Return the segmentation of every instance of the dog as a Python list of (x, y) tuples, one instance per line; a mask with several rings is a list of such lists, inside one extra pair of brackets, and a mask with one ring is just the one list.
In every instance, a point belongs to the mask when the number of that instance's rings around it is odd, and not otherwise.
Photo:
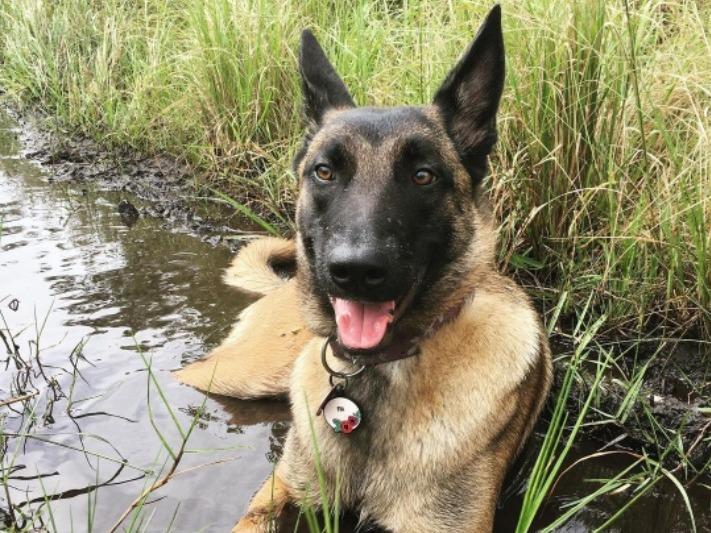
[[(275, 471), (253, 498), (234, 532), (265, 531), (290, 503), (320, 504), (319, 475), (324, 481), (327, 501), (356, 511), (362, 521), (395, 532), (491, 531), (496, 504), (504, 476), (533, 428), (551, 385), (551, 357), (545, 330), (525, 291), (495, 269), (496, 230), (483, 187), (488, 157), (497, 139), (496, 116), (504, 84), (505, 62), (500, 9), (497, 5), (487, 16), (472, 43), (438, 89), (430, 106), (385, 108), (357, 107), (311, 31), (303, 32), (299, 61), (308, 131), (293, 164), (300, 183), (294, 241), (268, 238), (246, 245), (226, 273), (226, 282), (265, 296), (244, 311), (227, 340), (206, 359), (180, 371), (178, 378), (203, 390), (245, 398), (289, 395), (293, 421)], [(296, 276), (290, 279), (277, 273), (295, 265)]]

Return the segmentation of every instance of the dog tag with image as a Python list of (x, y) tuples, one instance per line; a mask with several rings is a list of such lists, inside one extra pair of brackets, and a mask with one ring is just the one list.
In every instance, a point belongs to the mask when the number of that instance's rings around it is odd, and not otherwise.
[(344, 396), (336, 396), (327, 400), (323, 407), (323, 415), (326, 421), (336, 433), (350, 434), (360, 425), (361, 419), (361, 414), (359, 409), (355, 402)]

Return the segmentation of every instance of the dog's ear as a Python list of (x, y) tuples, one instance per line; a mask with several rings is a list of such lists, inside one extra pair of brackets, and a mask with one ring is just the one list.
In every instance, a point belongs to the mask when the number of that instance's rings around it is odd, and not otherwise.
[(314, 125), (319, 125), (326, 111), (332, 108), (345, 107), (354, 107), (354, 103), (345, 85), (332, 66), (314, 35), (307, 29), (302, 32), (300, 55), (300, 69), (304, 102), (304, 109), (307, 120)]
[(486, 157), (497, 140), (496, 123), (496, 115), (503, 88), (505, 72), (505, 59), (500, 6), (496, 5), (487, 16), (471, 45), (457, 64), (448, 75), (434, 96), (434, 104), (439, 108), (447, 130), (455, 145), (462, 161), (477, 185), (486, 172)]

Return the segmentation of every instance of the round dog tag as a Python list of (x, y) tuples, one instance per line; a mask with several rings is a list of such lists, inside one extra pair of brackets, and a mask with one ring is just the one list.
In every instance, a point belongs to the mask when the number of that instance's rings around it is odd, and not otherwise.
[(357, 405), (351, 400), (342, 396), (330, 398), (323, 408), (323, 417), (336, 433), (350, 434), (358, 427), (361, 421), (361, 414)]

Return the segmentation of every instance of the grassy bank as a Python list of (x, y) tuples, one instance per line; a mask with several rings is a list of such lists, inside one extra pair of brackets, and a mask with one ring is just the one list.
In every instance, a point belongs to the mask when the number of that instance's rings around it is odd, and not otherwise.
[[(492, 193), (501, 222), (501, 262), (533, 283), (552, 308), (564, 297), (563, 314), (572, 316), (586, 305), (609, 320), (605, 327), (633, 335), (640, 329), (666, 335), (691, 331), (704, 337), (711, 329), (711, 98), (708, 82), (711, 77), (711, 6), (689, 1), (617, 2), (534, 0), (503, 3), (509, 71), (501, 115), (501, 142), (493, 158)], [(90, 135), (112, 147), (131, 147), (147, 152), (168, 152), (191, 163), (206, 180), (272, 220), (289, 220), (296, 188), (288, 166), (300, 135), (299, 92), (295, 53), (301, 27), (314, 27), (359, 104), (425, 103), (474, 33), (490, 2), (384, 1), (360, 0), (332, 3), (316, 0), (275, 2), (271, 0), (111, 0), (89, 4), (81, 0), (7, 0), (0, 5), (0, 85), (15, 101), (43, 108), (63, 126)]]

